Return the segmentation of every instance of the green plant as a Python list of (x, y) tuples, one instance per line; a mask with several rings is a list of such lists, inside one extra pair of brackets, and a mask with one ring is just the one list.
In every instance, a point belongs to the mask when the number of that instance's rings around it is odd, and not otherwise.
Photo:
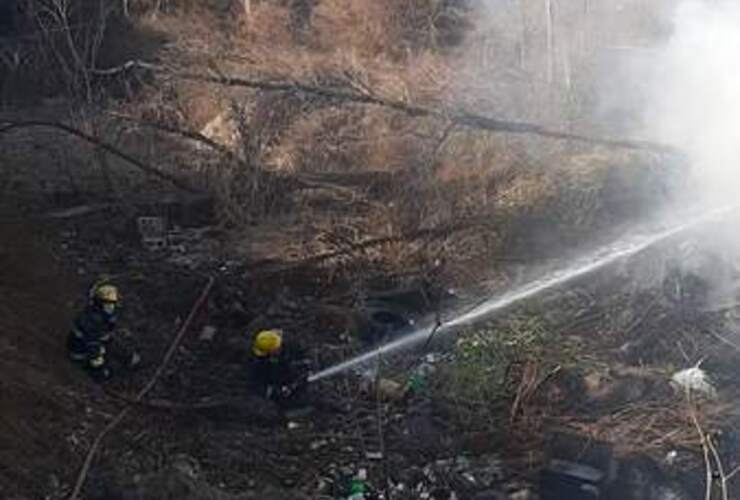
[(487, 405), (492, 404), (508, 394), (507, 383), (507, 376), (512, 365), (529, 359), (542, 360), (546, 359), (546, 344), (553, 341), (553, 334), (547, 330), (539, 316), (533, 315), (522, 315), (503, 322), (490, 323), (462, 333), (455, 346), (456, 356), (455, 361), (443, 367), (436, 378), (437, 389), (451, 398)]

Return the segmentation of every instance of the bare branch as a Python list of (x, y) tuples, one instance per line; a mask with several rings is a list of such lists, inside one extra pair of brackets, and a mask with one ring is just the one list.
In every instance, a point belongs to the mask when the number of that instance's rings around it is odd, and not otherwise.
[(6, 133), (24, 128), (37, 127), (45, 127), (58, 129), (84, 140), (125, 161), (143, 171), (151, 175), (166, 181), (179, 188), (189, 192), (197, 193), (199, 190), (191, 186), (184, 181), (175, 177), (156, 168), (146, 164), (110, 144), (77, 129), (59, 122), (35, 121), (8, 121), (4, 122), (0, 122), (0, 136)]
[(728, 476), (725, 472), (725, 468), (711, 434), (704, 431), (702, 428), (698, 418), (696, 405), (691, 396), (691, 389), (686, 389), (686, 399), (690, 418), (699, 436), (702, 448), (705, 466), (705, 500), (711, 500), (715, 477), (719, 480), (721, 500), (729, 500), (728, 482), (737, 471), (737, 469), (733, 470)]
[(237, 156), (231, 149), (216, 142), (199, 132), (191, 130), (187, 130), (171, 126), (161, 123), (141, 120), (121, 113), (111, 112), (110, 116), (134, 123), (140, 126), (150, 128), (178, 136), (204, 144), (214, 150), (226, 155), (232, 159), (238, 159)]
[(369, 94), (362, 94), (315, 86), (299, 82), (270, 81), (216, 74), (203, 74), (180, 71), (141, 61), (129, 61), (121, 66), (104, 70), (95, 70), (94, 74), (107, 75), (114, 75), (137, 68), (167, 75), (186, 80), (198, 81), (228, 86), (251, 88), (271, 92), (284, 92), (310, 94), (332, 100), (379, 106), (399, 111), (415, 117), (433, 117), (450, 121), (456, 125), (489, 131), (519, 134), (528, 134), (548, 138), (573, 141), (626, 149), (651, 151), (661, 153), (678, 153), (674, 147), (646, 141), (605, 139), (592, 137), (549, 129), (540, 125), (502, 120), (462, 111), (443, 110), (419, 106), (400, 101), (396, 101)]

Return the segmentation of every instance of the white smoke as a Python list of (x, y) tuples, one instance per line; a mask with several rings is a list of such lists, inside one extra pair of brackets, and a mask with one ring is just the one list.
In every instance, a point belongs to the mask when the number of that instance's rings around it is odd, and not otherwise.
[(675, 146), (687, 154), (692, 166), (691, 190), (705, 201), (714, 204), (725, 203), (729, 200), (740, 201), (740, 3), (735, 0), (685, 0), (675, 9), (672, 36), (657, 52), (653, 71), (648, 82), (648, 95), (645, 121), (649, 134), (654, 140)]
[[(655, 141), (675, 146), (687, 156), (690, 166), (689, 179), (681, 196), (687, 205), (724, 206), (740, 203), (740, 3), (735, 0), (681, 0), (672, 14), (672, 34), (654, 53), (652, 68), (646, 82), (644, 121), (647, 135)], [(679, 259), (684, 271), (701, 275), (711, 287), (706, 307), (723, 309), (740, 303), (740, 234), (735, 229), (738, 221), (736, 212), (721, 225), (706, 226), (690, 243), (693, 250)]]

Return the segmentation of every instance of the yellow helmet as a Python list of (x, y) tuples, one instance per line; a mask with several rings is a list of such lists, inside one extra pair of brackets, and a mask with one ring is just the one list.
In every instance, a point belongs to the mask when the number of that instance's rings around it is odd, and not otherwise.
[(264, 330), (257, 333), (254, 338), (252, 349), (253, 354), (259, 357), (265, 357), (277, 353), (280, 349), (282, 345), (282, 330), (272, 329), (270, 330)]
[(118, 303), (119, 299), (119, 293), (117, 288), (113, 285), (107, 284), (96, 286), (93, 292), (93, 298), (102, 302)]

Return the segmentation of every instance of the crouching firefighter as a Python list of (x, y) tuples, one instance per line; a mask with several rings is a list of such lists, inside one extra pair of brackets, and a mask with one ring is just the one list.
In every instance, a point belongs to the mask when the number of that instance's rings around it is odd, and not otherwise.
[(119, 291), (114, 285), (107, 283), (94, 284), (90, 290), (88, 303), (82, 311), (78, 313), (74, 320), (72, 329), (67, 339), (67, 348), (70, 358), (82, 366), (94, 380), (99, 381), (110, 379), (113, 373), (111, 359), (129, 368), (135, 368), (140, 363), (140, 356), (132, 346), (125, 343), (125, 339), (118, 339), (114, 338), (119, 307)]
[(303, 401), (306, 396), (310, 365), (306, 358), (305, 353), (300, 347), (285, 342), (283, 332), (276, 329), (258, 331), (252, 338), (250, 358), (250, 380), (252, 388), (264, 398), (281, 403), (297, 403)]

